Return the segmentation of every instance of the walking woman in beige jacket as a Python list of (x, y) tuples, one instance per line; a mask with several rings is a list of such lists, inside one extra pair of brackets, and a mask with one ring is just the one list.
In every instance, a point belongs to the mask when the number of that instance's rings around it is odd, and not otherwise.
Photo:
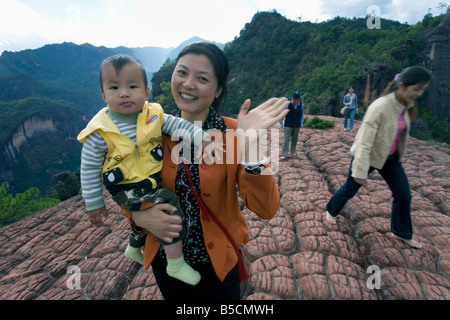
[(361, 186), (367, 186), (367, 177), (373, 170), (377, 169), (391, 190), (393, 197), (391, 220), (391, 231), (393, 237), (401, 240), (415, 248), (423, 247), (418, 241), (412, 239), (413, 232), (410, 208), (412, 198), (408, 181), (400, 160), (406, 148), (406, 143), (412, 121), (417, 113), (417, 109), (414, 101), (423, 94), (428, 86), (432, 76), (429, 71), (422, 67), (414, 66), (405, 69), (395, 80), (391, 82), (382, 95), (369, 106), (351, 148), (352, 158), (348, 177), (345, 183), (332, 197), (326, 206), (326, 217), (328, 221), (335, 222), (337, 216), (346, 203), (356, 194)]

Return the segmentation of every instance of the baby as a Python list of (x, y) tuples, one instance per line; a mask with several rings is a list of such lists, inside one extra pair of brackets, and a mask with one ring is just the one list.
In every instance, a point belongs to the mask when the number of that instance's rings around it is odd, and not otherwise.
[[(190, 141), (201, 142), (210, 136), (193, 124), (180, 118), (163, 113), (162, 107), (158, 104), (148, 102), (149, 94), (148, 81), (145, 68), (137, 59), (127, 55), (117, 55), (107, 58), (102, 64), (100, 70), (100, 82), (103, 99), (108, 105), (97, 113), (77, 138), (83, 143), (81, 162), (81, 180), (82, 194), (86, 204), (86, 210), (92, 224), (102, 224), (102, 218), (108, 215), (102, 193), (102, 181), (114, 199), (124, 210), (139, 211), (142, 202), (159, 203), (170, 203), (178, 209), (172, 213), (181, 216), (183, 229), (179, 237), (168, 243), (158, 239), (163, 246), (168, 260), (167, 272), (170, 276), (195, 286), (201, 279), (200, 273), (193, 269), (184, 259), (182, 249), (182, 240), (186, 235), (184, 224), (184, 215), (176, 195), (172, 190), (160, 188), (160, 171), (162, 167), (162, 150), (161, 141), (162, 133), (171, 134), (178, 128), (190, 133)], [(142, 247), (145, 241), (146, 231), (141, 233), (131, 232), (129, 246), (124, 254), (143, 265)]]

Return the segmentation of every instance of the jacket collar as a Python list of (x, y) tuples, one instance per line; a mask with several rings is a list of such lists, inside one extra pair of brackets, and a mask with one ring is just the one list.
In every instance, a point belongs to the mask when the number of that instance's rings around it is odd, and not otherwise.
[[(203, 122), (202, 128), (204, 131), (211, 130), (219, 130), (223, 132), (225, 132), (228, 130), (225, 122), (220, 114), (216, 111), (214, 109), (212, 106), (210, 106), (209, 113), (204, 123)], [(181, 112), (179, 109), (176, 114), (176, 116), (181, 117)]]
[[(223, 132), (227, 132), (228, 130), (226, 122), (222, 116), (211, 106), (207, 118), (203, 124), (201, 128), (205, 131), (210, 130), (219, 130)], [(171, 155), (173, 150), (177, 145), (180, 141), (168, 139), (168, 145)], [(175, 160), (175, 164), (173, 161), (169, 161), (169, 166), (175, 167), (178, 162), (178, 158), (179, 154), (175, 153), (172, 160)], [(178, 110), (174, 116), (181, 117), (181, 112), (182, 111)]]
[(396, 113), (399, 115), (403, 112), (412, 108), (413, 106), (414, 108), (415, 103), (413, 102), (408, 103), (406, 107), (398, 101), (395, 95), (395, 92), (391, 92), (393, 93), (389, 93), (388, 96), (387, 96), (394, 108)]
[(120, 133), (117, 127), (107, 114), (109, 108), (105, 107), (99, 111), (90, 121), (86, 127), (86, 128), (81, 131), (77, 138), (79, 141), (84, 142), (87, 136), (98, 130), (116, 132)]

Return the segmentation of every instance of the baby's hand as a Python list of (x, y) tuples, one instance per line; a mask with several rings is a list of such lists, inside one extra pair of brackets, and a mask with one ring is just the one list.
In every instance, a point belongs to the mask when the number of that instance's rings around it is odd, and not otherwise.
[(95, 225), (103, 225), (103, 218), (101, 217), (105, 217), (105, 219), (108, 215), (108, 211), (106, 209), (106, 207), (104, 207), (91, 211), (87, 212), (90, 222)]

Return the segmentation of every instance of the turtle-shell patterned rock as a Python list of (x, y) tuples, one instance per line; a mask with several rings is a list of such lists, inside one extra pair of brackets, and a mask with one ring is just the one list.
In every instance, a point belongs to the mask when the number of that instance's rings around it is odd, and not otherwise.
[[(320, 117), (337, 123), (334, 128), (325, 130), (301, 128), (296, 155), (281, 161), (278, 154), (270, 154), (281, 199), (280, 207), (275, 217), (267, 222), (246, 208), (240, 197), (240, 204), (249, 229), (250, 241), (242, 246), (245, 259), (249, 268), (250, 278), (242, 288), (242, 298), (250, 300), (393, 300), (401, 299), (450, 300), (450, 152), (446, 149), (411, 138), (402, 161), (412, 191), (412, 217), (414, 229), (414, 238), (424, 245), (419, 251), (390, 236), (390, 222), (392, 195), (381, 176), (375, 171), (369, 178), (369, 186), (361, 189), (355, 197), (348, 202), (337, 219), (337, 223), (330, 223), (325, 218), (325, 205), (334, 192), (344, 183), (348, 174), (351, 156), (349, 151), (356, 132), (344, 132), (341, 119), (330, 117)], [(129, 224), (116, 205), (105, 191), (106, 202), (110, 213), (103, 226), (92, 226), (84, 211), (84, 203), (80, 195), (0, 229), (0, 300), (163, 300), (151, 268), (147, 270), (123, 255), (128, 242)], [(268, 134), (269, 147), (274, 143), (281, 150), (283, 130), (276, 126)], [(355, 131), (359, 128), (360, 122), (356, 120)], [(277, 148), (267, 148), (270, 153)]]

